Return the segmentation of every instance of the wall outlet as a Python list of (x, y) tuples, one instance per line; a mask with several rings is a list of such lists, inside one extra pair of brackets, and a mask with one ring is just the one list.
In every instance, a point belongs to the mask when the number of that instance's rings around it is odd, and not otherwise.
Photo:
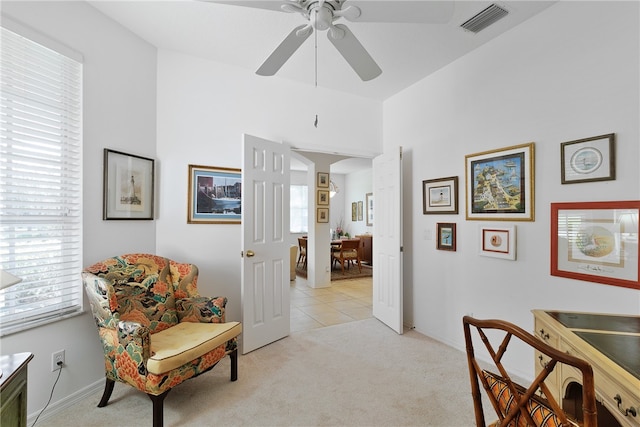
[(53, 372), (57, 370), (62, 368), (65, 364), (65, 350), (59, 350), (59, 351), (52, 353), (51, 366), (51, 371)]

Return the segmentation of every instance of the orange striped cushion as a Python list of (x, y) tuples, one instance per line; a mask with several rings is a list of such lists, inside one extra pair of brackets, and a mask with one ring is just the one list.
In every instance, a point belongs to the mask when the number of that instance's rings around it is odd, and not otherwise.
[[(499, 407), (504, 417), (514, 405), (517, 405), (513, 395), (502, 377), (487, 371), (481, 371), (488, 383), (492, 394), (496, 397)], [(542, 400), (536, 397), (532, 397), (527, 403), (527, 409), (535, 423), (537, 427), (557, 427), (561, 426), (561, 421), (553, 412)], [(528, 427), (527, 420), (519, 413), (508, 427)], [(524, 389), (520, 391), (524, 394)]]

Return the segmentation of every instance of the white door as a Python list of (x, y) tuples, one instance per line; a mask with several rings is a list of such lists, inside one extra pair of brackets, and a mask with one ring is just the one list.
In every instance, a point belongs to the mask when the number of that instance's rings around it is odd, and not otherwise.
[(244, 354), (287, 336), (290, 330), (289, 281), (290, 250), (289, 233), (289, 185), (290, 151), (288, 146), (245, 134), (243, 138), (242, 202), (242, 271), (241, 298), (243, 329), (241, 349)]
[(403, 297), (402, 272), (402, 147), (398, 147), (396, 151), (379, 156), (373, 159), (374, 193), (373, 221), (374, 227), (373, 249), (374, 253), (373, 286), (373, 315), (399, 334), (403, 334)]

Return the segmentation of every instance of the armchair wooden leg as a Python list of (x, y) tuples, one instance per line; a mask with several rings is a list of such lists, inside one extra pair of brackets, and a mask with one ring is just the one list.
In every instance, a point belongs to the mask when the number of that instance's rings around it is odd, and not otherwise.
[(170, 389), (159, 395), (154, 395), (148, 394), (149, 398), (153, 401), (153, 427), (163, 427), (163, 402), (165, 398), (171, 390)]
[(102, 397), (97, 407), (104, 407), (107, 405), (112, 393), (114, 389), (115, 381), (108, 378), (106, 379), (105, 388)]
[(231, 361), (231, 381), (236, 381), (238, 377), (238, 350), (236, 349), (229, 354)]

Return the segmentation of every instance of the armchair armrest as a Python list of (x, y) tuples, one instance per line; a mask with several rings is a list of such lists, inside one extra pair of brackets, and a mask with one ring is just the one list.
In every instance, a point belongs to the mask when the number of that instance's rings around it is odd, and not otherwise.
[(88, 272), (82, 272), (82, 278), (95, 321), (99, 327), (103, 327), (115, 329), (119, 321), (119, 314), (117, 311), (118, 304), (114, 288), (108, 280)]
[(142, 361), (146, 366), (146, 362), (151, 355), (150, 336), (150, 332), (148, 328), (136, 322), (120, 321), (117, 328), (118, 338), (119, 344), (123, 346), (129, 355), (142, 355)]
[(185, 298), (176, 300), (176, 308), (178, 316), (180, 322), (205, 323), (225, 323), (225, 308), (227, 301), (227, 297), (216, 297), (212, 298), (204, 297), (195, 297), (191, 298)]

